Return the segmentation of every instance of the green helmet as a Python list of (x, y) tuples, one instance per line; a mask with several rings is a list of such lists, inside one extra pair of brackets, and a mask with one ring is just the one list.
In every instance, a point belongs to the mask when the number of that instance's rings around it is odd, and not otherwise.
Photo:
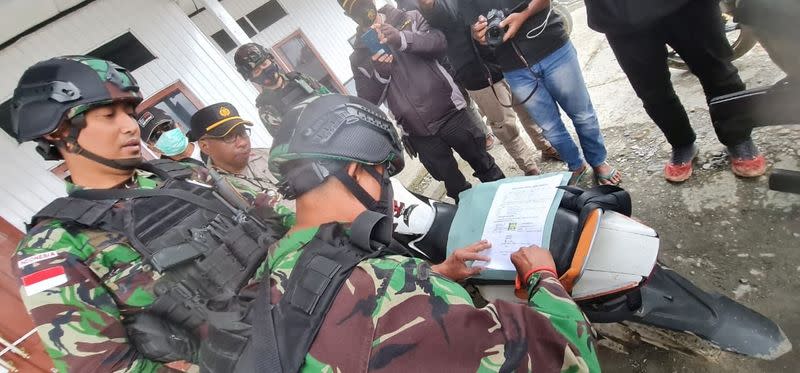
[[(392, 122), (388, 118), (378, 107), (361, 98), (336, 94), (310, 97), (288, 111), (274, 140), (269, 162), (270, 170), (283, 186), (282, 190), (288, 198), (293, 198), (319, 185), (329, 176), (333, 176), (351, 161), (367, 165), (384, 165), (386, 173), (390, 176), (400, 172), (404, 166), (402, 146)], [(297, 160), (305, 160), (308, 162), (291, 162)]]
[[(39, 139), (38, 151), (47, 159), (61, 159), (60, 155), (54, 145), (42, 140), (43, 136), (54, 133), (65, 120), (70, 122), (71, 132), (65, 142), (71, 142), (77, 147), (77, 135), (85, 124), (83, 114), (94, 107), (122, 101), (137, 105), (143, 100), (137, 82), (127, 70), (109, 61), (85, 56), (62, 56), (40, 62), (28, 68), (23, 74), (14, 93), (11, 104), (11, 133), (19, 143)], [(83, 149), (72, 147), (76, 150), (99, 162), (110, 161), (115, 168), (121, 165), (115, 161), (94, 159), (95, 155)]]

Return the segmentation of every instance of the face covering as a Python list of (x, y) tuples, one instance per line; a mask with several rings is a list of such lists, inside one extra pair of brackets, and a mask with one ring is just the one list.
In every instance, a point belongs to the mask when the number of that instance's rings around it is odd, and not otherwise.
[(177, 127), (173, 129), (163, 133), (159, 138), (155, 144), (155, 147), (164, 155), (169, 157), (178, 155), (184, 152), (188, 146), (188, 139), (184, 134), (181, 129)]
[(270, 86), (274, 84), (277, 80), (277, 76), (280, 70), (277, 64), (273, 62), (270, 66), (265, 69), (258, 75), (252, 78), (251, 81), (258, 84), (265, 86)]

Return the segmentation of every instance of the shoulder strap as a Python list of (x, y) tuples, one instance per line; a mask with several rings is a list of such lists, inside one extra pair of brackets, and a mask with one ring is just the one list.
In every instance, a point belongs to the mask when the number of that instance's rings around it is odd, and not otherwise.
[[(268, 372), (281, 373), (285, 371), (282, 369), (273, 315), (273, 306), (271, 302), (271, 282), (268, 275), (262, 280), (257, 293), (257, 297), (254, 303), (255, 311), (253, 322), (253, 332), (252, 336), (253, 366), (252, 372)], [(237, 372), (244, 372), (246, 368), (244, 369), (237, 369)]]
[(116, 201), (104, 200), (96, 201), (79, 198), (67, 197), (63, 197), (55, 200), (50, 203), (32, 217), (31, 222), (28, 226), (28, 230), (45, 219), (57, 219), (66, 222), (74, 222), (86, 226), (95, 226), (106, 214), (113, 206)]
[(356, 265), (366, 259), (389, 254), (386, 244), (379, 244), (377, 250), (372, 249), (374, 240), (369, 238), (369, 233), (380, 231), (380, 224), (384, 220), (369, 216), (361, 220), (357, 219), (358, 233), (353, 230), (353, 234), (362, 234), (367, 232), (366, 248), (346, 238), (342, 226), (338, 224), (329, 224), (322, 226), (313, 240), (306, 245), (287, 282), (285, 293), (276, 306), (270, 303), (271, 284), (268, 276), (262, 281), (259, 298), (255, 303), (254, 331), (251, 349), (255, 370), (237, 369), (237, 371), (294, 372), (299, 371), (330, 307), (342, 286)]
[(93, 190), (89, 189), (79, 190), (70, 193), (70, 197), (93, 201), (99, 201), (106, 200), (115, 201), (121, 199), (141, 198), (145, 197), (164, 196), (180, 199), (224, 216), (229, 216), (233, 214), (232, 210), (226, 208), (221, 204), (213, 203), (188, 191), (175, 189), (158, 188), (156, 189), (115, 189)]
[(183, 163), (174, 161), (170, 159), (158, 159), (142, 163), (138, 168), (156, 175), (164, 180), (175, 179), (185, 179), (189, 177), (193, 174), (192, 168), (188, 165)]

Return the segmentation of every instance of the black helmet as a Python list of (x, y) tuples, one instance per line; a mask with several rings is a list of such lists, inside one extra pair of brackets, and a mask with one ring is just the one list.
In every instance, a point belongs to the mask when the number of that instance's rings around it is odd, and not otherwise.
[(267, 60), (271, 60), (274, 64), (274, 57), (271, 52), (259, 44), (253, 43), (247, 43), (239, 47), (235, 53), (234, 60), (237, 70), (245, 80), (249, 80), (251, 77), (251, 73), (254, 68), (262, 64)]
[[(352, 162), (369, 165), (385, 165), (386, 180), (390, 176), (398, 173), (405, 167), (402, 146), (392, 122), (388, 118), (378, 107), (361, 98), (336, 94), (329, 94), (310, 98), (291, 109), (284, 117), (271, 151), (269, 161), (271, 173), (283, 184), (287, 198), (293, 198), (321, 184), (330, 175), (342, 177), (336, 173)], [(308, 160), (299, 165), (291, 163), (295, 160)], [(357, 198), (360, 193), (353, 191)]]
[(174, 119), (171, 117), (164, 111), (156, 107), (153, 107), (138, 113), (137, 122), (140, 128), (140, 138), (145, 142), (153, 142), (157, 141), (161, 134), (176, 127)]
[(40, 62), (27, 69), (20, 79), (11, 102), (11, 133), (18, 142), (40, 140), (37, 150), (47, 159), (59, 159), (60, 155), (53, 145), (42, 140), (43, 136), (55, 132), (66, 119), (71, 122), (71, 131), (69, 137), (62, 141), (73, 142), (73, 149), (92, 158), (93, 154), (77, 146), (77, 136), (84, 125), (83, 114), (94, 107), (121, 101), (129, 102), (135, 106), (142, 101), (137, 82), (126, 69), (106, 60), (82, 56), (62, 56)]

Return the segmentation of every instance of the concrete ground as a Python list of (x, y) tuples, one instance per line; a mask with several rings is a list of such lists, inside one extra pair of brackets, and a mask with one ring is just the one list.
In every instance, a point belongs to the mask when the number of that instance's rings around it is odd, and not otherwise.
[[(749, 180), (737, 179), (730, 171), (724, 148), (715, 138), (702, 90), (696, 78), (688, 72), (672, 70), (672, 80), (697, 133), (700, 155), (693, 178), (680, 185), (669, 184), (662, 178), (662, 169), (671, 149), (661, 133), (646, 114), (611, 52), (603, 35), (587, 28), (584, 8), (577, 8), (572, 14), (575, 24), (572, 39), (578, 51), (585, 79), (599, 117), (609, 152), (609, 161), (623, 173), (623, 185), (633, 196), (635, 216), (658, 231), (663, 241), (660, 260), (706, 290), (722, 293), (767, 316), (779, 324), (792, 342), (800, 344), (800, 254), (800, 196), (767, 191), (767, 176)], [(600, 358), (604, 370), (613, 372), (755, 372), (796, 371), (800, 365), (800, 346), (775, 361), (762, 361), (725, 354), (715, 363), (700, 358), (644, 346), (631, 349), (627, 355), (601, 348)], [(800, 125), (757, 129), (753, 137), (769, 159), (769, 168), (800, 169)], [(784, 76), (758, 46), (735, 63), (748, 87), (771, 84)], [(400, 178), (415, 190), (440, 198), (444, 192), (442, 184), (431, 179), (414, 160)], [(496, 146), (492, 153), (508, 176), (521, 174), (502, 146)], [(566, 169), (561, 163), (548, 162), (539, 165), (546, 171), (558, 171)], [(471, 169), (461, 160), (465, 174), (472, 174)]]

